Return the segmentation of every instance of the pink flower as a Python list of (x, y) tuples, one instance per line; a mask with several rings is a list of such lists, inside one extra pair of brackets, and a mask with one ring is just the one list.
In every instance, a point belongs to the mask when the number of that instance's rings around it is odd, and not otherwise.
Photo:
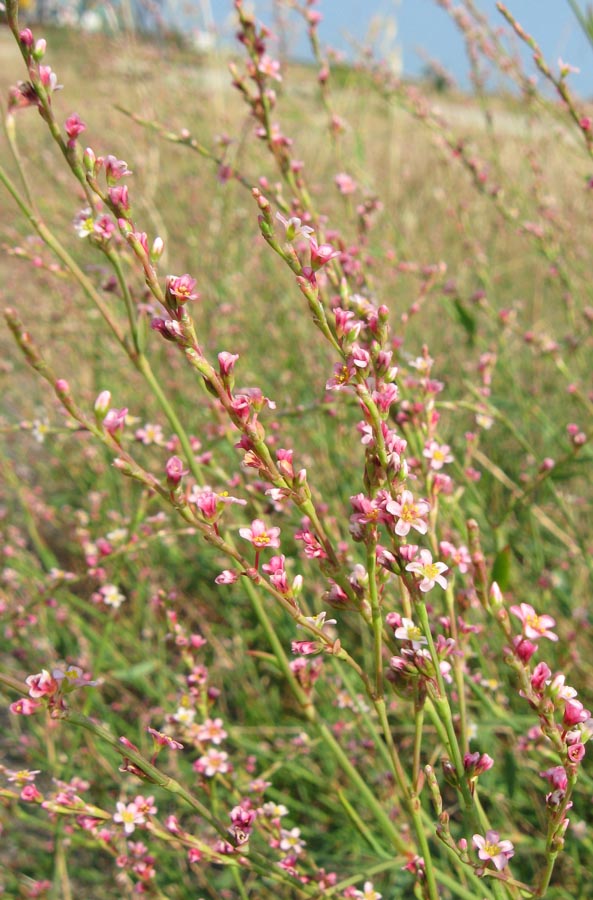
[(170, 749), (175, 750), (183, 749), (183, 744), (175, 740), (170, 736), (151, 727), (147, 727), (147, 731), (153, 738), (156, 746), (161, 747), (166, 746)]
[(69, 145), (73, 146), (76, 139), (86, 128), (86, 126), (77, 114), (73, 114), (66, 120), (65, 125), (66, 133), (69, 139)]
[(590, 711), (584, 708), (583, 704), (580, 701), (572, 699), (566, 701), (563, 719), (564, 726), (569, 727), (585, 722), (590, 718)]
[(430, 461), (430, 468), (434, 470), (438, 470), (442, 468), (444, 464), (452, 462), (454, 458), (450, 452), (449, 444), (439, 445), (435, 440), (428, 442), (423, 451), (423, 456)]
[(478, 856), (482, 861), (492, 861), (497, 870), (501, 871), (507, 865), (509, 860), (514, 854), (514, 848), (512, 842), (508, 840), (499, 841), (499, 835), (497, 831), (488, 830), (485, 837), (477, 834), (473, 836), (473, 840), (474, 846), (478, 848)]
[(430, 505), (425, 501), (421, 500), (415, 502), (412, 493), (408, 490), (404, 490), (397, 501), (391, 500), (385, 506), (386, 511), (398, 519), (395, 528), (395, 532), (398, 536), (403, 537), (407, 536), (412, 527), (422, 534), (427, 534), (428, 526), (425, 518), (430, 510)]
[(327, 392), (332, 390), (339, 391), (350, 386), (351, 380), (356, 376), (356, 368), (352, 359), (350, 356), (346, 362), (339, 362), (334, 364), (333, 369), (333, 377), (327, 381), (325, 388)]
[(127, 186), (116, 185), (108, 188), (108, 197), (116, 213), (120, 216), (130, 209), (129, 194)]
[(110, 154), (104, 159), (106, 178), (108, 185), (113, 185), (121, 178), (132, 174), (125, 161), (121, 160)]
[(468, 777), (472, 778), (478, 776), (492, 767), (494, 763), (493, 759), (487, 754), (480, 754), (478, 750), (472, 753), (466, 753), (464, 756), (464, 769)]
[(42, 705), (39, 701), (28, 698), (22, 698), (10, 704), (9, 709), (12, 714), (28, 716), (29, 715), (33, 715)]
[(586, 752), (585, 747), (582, 742), (577, 742), (567, 747), (567, 755), (569, 760), (574, 764), (579, 763), (584, 757)]
[(239, 354), (233, 354), (227, 351), (223, 351), (218, 354), (219, 369), (222, 376), (229, 376), (233, 370), (236, 362), (239, 358)]
[(29, 694), (31, 698), (36, 699), (46, 696), (52, 696), (57, 692), (59, 685), (55, 678), (44, 668), (41, 673), (29, 676), (24, 680), (29, 688)]
[(433, 562), (430, 551), (422, 549), (419, 554), (419, 558), (406, 566), (406, 570), (418, 575), (421, 579), (419, 586), (420, 591), (424, 593), (432, 589), (436, 583), (444, 589), (447, 587), (447, 582), (442, 573), (449, 568), (443, 562)]
[(322, 649), (322, 645), (316, 641), (291, 641), (291, 653), (305, 656), (310, 655), (320, 652)]
[(239, 529), (240, 536), (246, 540), (250, 541), (257, 550), (268, 548), (279, 548), (280, 544), (279, 540), (280, 528), (274, 527), (267, 529), (264, 523), (260, 519), (252, 520), (251, 527), (244, 527)]
[(188, 474), (189, 470), (185, 468), (181, 459), (176, 456), (172, 456), (167, 461), (165, 467), (168, 483), (173, 486), (177, 486), (184, 476)]
[(208, 752), (193, 763), (193, 768), (200, 773), (208, 777), (212, 777), (217, 774), (224, 774), (229, 771), (230, 765), (228, 762), (228, 754), (213, 747), (209, 747)]
[(201, 742), (210, 742), (218, 746), (227, 736), (227, 732), (223, 729), (223, 720), (220, 718), (213, 719), (207, 718), (205, 722), (197, 727), (196, 734), (197, 739)]
[(552, 673), (546, 662), (541, 662), (535, 666), (531, 678), (531, 685), (534, 690), (539, 693), (542, 693), (547, 681), (551, 678)]
[(231, 584), (235, 583), (238, 579), (238, 573), (234, 572), (231, 570), (223, 570), (215, 579), (215, 584)]
[(565, 791), (568, 784), (568, 777), (565, 769), (561, 766), (557, 766), (540, 773), (540, 776), (546, 779), (555, 790)]
[(318, 245), (315, 239), (310, 238), (311, 258), (311, 267), (314, 273), (315, 272), (325, 265), (331, 260), (340, 256), (340, 251), (336, 249), (329, 244), (325, 243)]
[[(188, 274), (180, 276), (169, 275), (166, 279), (166, 292), (167, 298), (172, 306), (182, 305), (191, 300), (199, 300), (200, 294), (194, 290), (197, 281)], [(172, 300), (176, 301), (171, 303)]]
[(38, 790), (34, 784), (26, 784), (22, 789), (20, 794), (20, 798), (25, 802), (37, 802), (43, 799), (41, 794)]
[(346, 173), (339, 173), (334, 180), (339, 190), (342, 195), (351, 195), (356, 191), (357, 185), (354, 179)]
[(127, 408), (116, 409), (116, 407), (108, 410), (103, 420), (103, 425), (105, 429), (109, 434), (114, 435), (119, 430), (123, 430), (128, 412)]
[(280, 73), (280, 65), (279, 61), (273, 59), (265, 54), (260, 57), (257, 68), (259, 72), (280, 82), (282, 81), (282, 77)]
[(523, 628), (523, 635), (529, 640), (536, 640), (542, 637), (546, 637), (553, 641), (558, 641), (558, 636), (548, 629), (556, 624), (555, 620), (550, 616), (546, 615), (539, 616), (531, 605), (522, 602), (519, 606), (515, 605), (510, 607), (510, 611), (522, 622)]

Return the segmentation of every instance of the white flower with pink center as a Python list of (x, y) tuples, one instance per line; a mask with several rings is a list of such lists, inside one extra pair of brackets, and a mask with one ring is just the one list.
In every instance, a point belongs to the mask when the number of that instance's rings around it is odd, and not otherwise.
[(421, 592), (428, 592), (434, 587), (435, 583), (444, 589), (447, 587), (447, 582), (442, 573), (448, 570), (448, 566), (441, 562), (433, 562), (430, 551), (422, 549), (419, 554), (419, 558), (415, 560), (406, 566), (406, 570), (418, 575), (420, 578), (419, 588)]
[(386, 511), (398, 519), (395, 528), (395, 532), (398, 536), (403, 537), (407, 536), (412, 528), (425, 535), (429, 529), (425, 519), (430, 510), (430, 505), (424, 500), (414, 501), (412, 493), (408, 490), (404, 490), (398, 500), (390, 500), (385, 507)]

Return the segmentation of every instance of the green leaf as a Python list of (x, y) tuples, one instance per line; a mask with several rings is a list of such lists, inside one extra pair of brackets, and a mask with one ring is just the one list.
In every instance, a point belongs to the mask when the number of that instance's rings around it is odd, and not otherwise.
[(475, 317), (471, 314), (458, 297), (453, 300), (453, 304), (459, 321), (466, 332), (470, 344), (474, 343), (477, 327)]
[(117, 670), (111, 673), (112, 677), (121, 681), (134, 681), (141, 678), (155, 670), (159, 664), (158, 660), (153, 659), (151, 660), (145, 660), (137, 664), (127, 668)]
[(503, 592), (509, 589), (512, 574), (511, 570), (512, 552), (510, 546), (506, 545), (496, 556), (493, 564), (491, 576), (492, 581), (496, 581), (498, 585)]

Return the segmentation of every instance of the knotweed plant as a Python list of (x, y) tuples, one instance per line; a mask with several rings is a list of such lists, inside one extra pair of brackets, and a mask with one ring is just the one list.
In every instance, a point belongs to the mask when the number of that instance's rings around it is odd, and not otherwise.
[[(285, 74), (267, 30), (234, 0), (242, 56), (231, 64), (231, 81), (245, 109), (255, 148), (244, 166), (225, 138), (214, 148), (133, 112), (132, 119), (211, 162), (222, 185), (249, 191), (251, 215), (220, 245), (217, 266), (226, 269), (231, 241), (257, 242), (258, 275), (242, 298), (263, 346), (218, 346), (219, 319), (231, 319), (241, 304), (216, 304), (216, 288), (202, 275), (199, 251), (189, 273), (164, 263), (175, 251), (155, 232), (133, 179), (137, 160), (123, 161), (85, 121), (85, 111), (65, 109), (47, 42), (19, 23), (17, 1), (8, 0), (5, 17), (26, 65), (26, 76), (10, 90), (0, 179), (40, 244), (33, 264), (74, 287), (77, 299), (77, 347), (106, 346), (96, 391), (70, 358), (36, 336), (35, 311), (15, 297), (4, 317), (24, 358), (52, 389), (61, 424), (19, 422), (14, 433), (65, 437), (69, 470), (79, 494), (29, 490), (17, 462), (6, 457), (7, 482), (24, 510), (4, 530), (2, 679), (10, 713), (1, 791), (7, 844), (20, 848), (6, 862), (6, 895), (63, 897), (394, 898), (496, 900), (587, 895), (585, 817), (590, 783), (583, 768), (593, 720), (572, 674), (578, 670), (574, 626), (548, 607), (547, 558), (526, 560), (524, 577), (512, 579), (509, 559), (525, 560), (524, 544), (499, 546), (504, 523), (533, 500), (536, 519), (568, 560), (585, 551), (583, 540), (535, 502), (560, 466), (566, 469), (586, 452), (587, 430), (568, 421), (563, 448), (533, 464), (518, 486), (489, 452), (489, 432), (500, 421), (521, 438), (521, 426), (491, 392), (498, 349), (476, 343), (491, 312), (482, 291), (471, 309), (446, 277), (447, 265), (397, 259), (375, 236), (384, 203), (345, 163), (347, 123), (335, 107), (332, 68), (317, 36), (322, 17), (314, 2), (288, 4), (305, 19), (318, 69), (318, 86), (335, 164), (330, 186), (342, 204), (340, 213), (304, 163), (305, 134), (283, 125)], [(423, 123), (510, 228), (518, 221), (511, 201), (417, 92), (368, 59), (358, 77), (386, 103), (395, 99)], [(64, 162), (58, 180), (72, 207), (72, 231), (61, 236), (41, 207), (41, 171), (32, 181), (17, 138), (37, 112)], [(443, 376), (437, 361), (449, 348), (407, 327), (437, 288), (452, 297), (473, 375), (464, 398), (455, 397), (455, 371)], [(566, 87), (567, 67), (555, 77), (539, 53), (537, 67), (552, 81), (590, 153), (590, 128)], [(568, 290), (570, 279), (553, 232), (521, 225)], [(509, 491), (507, 512), (493, 530), (483, 469)], [(420, 282), (405, 312), (383, 263), (396, 261), (399, 274)], [(308, 372), (311, 405), (288, 403), (290, 380)], [(269, 308), (289, 290), (289, 310), (279, 335), (271, 332)], [(308, 343), (286, 369), (296, 321), (309, 321)], [(477, 61), (487, 25), (461, 19)], [(512, 309), (494, 315), (505, 336), (520, 328)], [(273, 376), (253, 386), (260, 352)], [(558, 345), (549, 355), (557, 369), (571, 372)], [(592, 399), (576, 380), (573, 392), (590, 412)], [(576, 297), (566, 298), (567, 321), (575, 327)], [(487, 52), (512, 68), (496, 41)]]

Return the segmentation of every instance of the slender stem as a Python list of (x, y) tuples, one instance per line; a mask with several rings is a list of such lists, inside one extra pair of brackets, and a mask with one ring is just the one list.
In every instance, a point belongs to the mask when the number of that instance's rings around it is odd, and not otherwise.
[(375, 680), (375, 696), (377, 700), (383, 697), (383, 669), (382, 646), (382, 633), (383, 625), (380, 604), (377, 589), (376, 556), (376, 532), (374, 537), (368, 541), (367, 550), (367, 568), (369, 591), (369, 597), (371, 605), (372, 617), (373, 645), (373, 656)]

